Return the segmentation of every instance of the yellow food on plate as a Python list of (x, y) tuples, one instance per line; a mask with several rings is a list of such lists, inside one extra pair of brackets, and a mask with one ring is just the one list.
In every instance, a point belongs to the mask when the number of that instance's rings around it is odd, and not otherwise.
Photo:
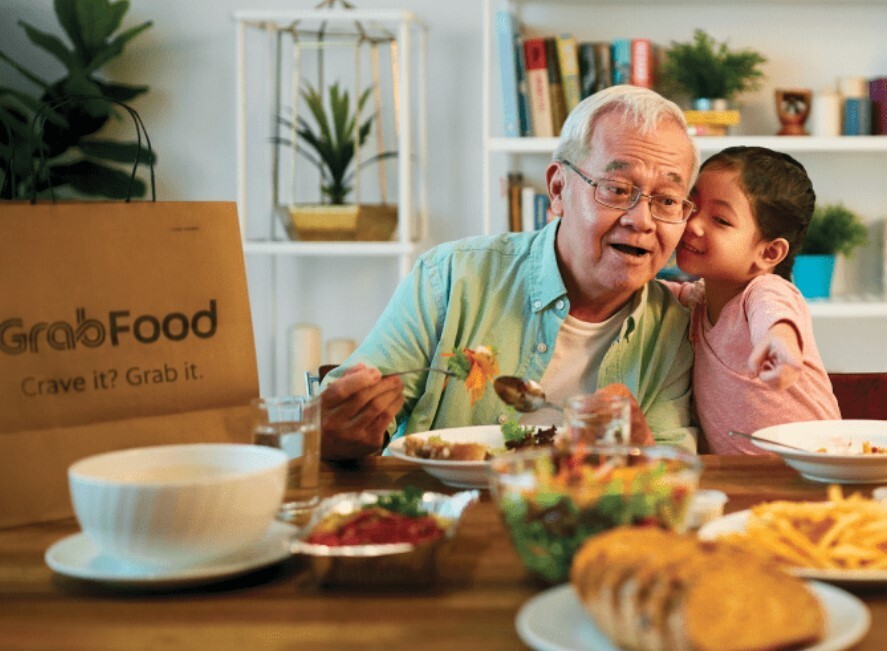
[(801, 568), (850, 570), (855, 569), (887, 570), (887, 504), (865, 498), (857, 493), (845, 498), (839, 486), (829, 485), (827, 502), (801, 502), (779, 501), (760, 504), (751, 509), (745, 531), (726, 534), (718, 539), (741, 545), (757, 553), (769, 556), (787, 565)]
[(654, 528), (620, 527), (590, 538), (575, 555), (571, 568), (570, 581), (581, 603), (598, 628), (621, 647), (643, 651), (658, 649), (698, 651), (762, 651), (793, 648), (816, 643), (824, 636), (825, 620), (819, 601), (803, 581), (784, 572), (775, 564), (730, 544), (700, 541), (694, 537)]
[(404, 451), (406, 455), (424, 459), (458, 461), (483, 461), (489, 459), (492, 455), (489, 447), (479, 443), (455, 443), (445, 441), (438, 436), (429, 436), (426, 440), (420, 437), (411, 436), (404, 438)]

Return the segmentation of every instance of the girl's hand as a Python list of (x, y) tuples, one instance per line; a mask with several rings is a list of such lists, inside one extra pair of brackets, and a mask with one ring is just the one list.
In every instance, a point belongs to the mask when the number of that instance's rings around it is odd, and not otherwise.
[(795, 328), (787, 322), (779, 322), (772, 326), (762, 340), (755, 345), (748, 362), (750, 373), (774, 389), (785, 389), (794, 383), (801, 372), (803, 360), (799, 337)]

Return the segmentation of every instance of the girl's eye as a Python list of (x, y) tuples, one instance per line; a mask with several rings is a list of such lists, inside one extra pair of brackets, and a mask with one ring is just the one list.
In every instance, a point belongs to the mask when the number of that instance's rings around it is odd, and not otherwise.
[(712, 218), (714, 222), (720, 225), (725, 226), (731, 226), (730, 222), (727, 220), (723, 218), (713, 214)]

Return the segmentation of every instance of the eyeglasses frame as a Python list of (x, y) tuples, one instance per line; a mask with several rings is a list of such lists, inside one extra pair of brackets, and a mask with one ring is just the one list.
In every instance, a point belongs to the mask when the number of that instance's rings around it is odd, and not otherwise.
[(689, 206), (689, 210), (685, 210), (686, 215), (681, 221), (675, 221), (667, 219), (663, 219), (653, 214), (653, 201), (654, 197), (669, 196), (667, 195), (658, 195), (643, 193), (639, 187), (634, 184), (630, 184), (632, 189), (631, 201), (631, 205), (627, 206), (614, 206), (601, 201), (597, 196), (597, 188), (601, 183), (588, 177), (567, 159), (556, 159), (557, 162), (566, 166), (574, 172), (584, 181), (594, 189), (593, 197), (596, 202), (606, 207), (626, 211), (632, 210), (640, 201), (642, 197), (645, 198), (650, 206), (650, 214), (653, 219), (662, 223), (676, 225), (686, 223), (692, 215), (697, 209), (696, 205), (691, 201), (687, 199), (682, 199), (682, 204), (684, 207)]

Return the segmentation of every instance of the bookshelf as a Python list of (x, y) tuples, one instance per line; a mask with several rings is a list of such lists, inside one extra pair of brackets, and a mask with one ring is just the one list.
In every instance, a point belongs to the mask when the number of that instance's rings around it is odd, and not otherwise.
[[(251, 300), (262, 394), (286, 392), (289, 385), (285, 329), (295, 322), (318, 323), (325, 336), (354, 336), (349, 333), (336, 335), (336, 328), (349, 328), (349, 324), (325, 322), (324, 304), (334, 300), (352, 303), (357, 316), (369, 312), (370, 324), (378, 316), (362, 306), (386, 298), (409, 271), (419, 253), (427, 247), (428, 228), (427, 145), (427, 27), (411, 11), (366, 9), (312, 9), (305, 10), (235, 11), (237, 163), (237, 201)], [(383, 26), (395, 35), (399, 55), (391, 65), (396, 67), (402, 101), (396, 105), (396, 148), (399, 154), (391, 165), (398, 215), (397, 229), (391, 241), (294, 241), (288, 238), (278, 214), (283, 206), (275, 204), (271, 178), (279, 172), (273, 159), (269, 136), (275, 126), (268, 121), (275, 111), (269, 91), (269, 70), (275, 32), (299, 24), (325, 24), (330, 31), (352, 29), (355, 22)]]
[[(861, 318), (887, 320), (884, 219), (887, 215), (887, 191), (882, 180), (884, 166), (887, 162), (887, 136), (819, 137), (781, 137), (774, 135), (779, 127), (772, 94), (775, 86), (811, 87), (815, 90), (836, 82), (839, 74), (854, 74), (872, 77), (887, 74), (883, 66), (886, 50), (878, 30), (867, 26), (887, 23), (887, 0), (819, 0), (801, 3), (796, 0), (752, 0), (733, 6), (727, 0), (712, 2), (701, 0), (631, 0), (627, 2), (560, 0), (483, 0), (483, 158), (482, 165), (483, 209), (482, 232), (488, 234), (503, 231), (507, 223), (507, 206), (499, 188), (502, 173), (517, 170), (543, 187), (543, 172), (556, 145), (557, 138), (505, 137), (501, 127), (501, 95), (494, 22), (496, 10), (512, 10), (531, 35), (571, 32), (581, 40), (607, 40), (634, 36), (651, 38), (665, 47), (673, 40), (686, 40), (694, 28), (712, 29), (718, 37), (742, 47), (753, 47), (768, 56), (768, 81), (759, 92), (742, 97), (743, 123), (735, 136), (693, 138), (703, 157), (726, 147), (736, 145), (757, 145), (785, 151), (799, 159), (808, 169), (821, 202), (847, 201), (870, 221), (870, 244), (861, 259), (849, 261), (835, 298), (810, 304), (814, 318), (844, 319)], [(849, 48), (835, 29), (834, 14), (844, 6), (843, 14), (854, 15)], [(794, 15), (797, 25), (789, 38), (778, 28)], [(846, 47), (844, 53), (825, 44), (830, 34)], [(842, 68), (840, 56), (860, 67)]]

